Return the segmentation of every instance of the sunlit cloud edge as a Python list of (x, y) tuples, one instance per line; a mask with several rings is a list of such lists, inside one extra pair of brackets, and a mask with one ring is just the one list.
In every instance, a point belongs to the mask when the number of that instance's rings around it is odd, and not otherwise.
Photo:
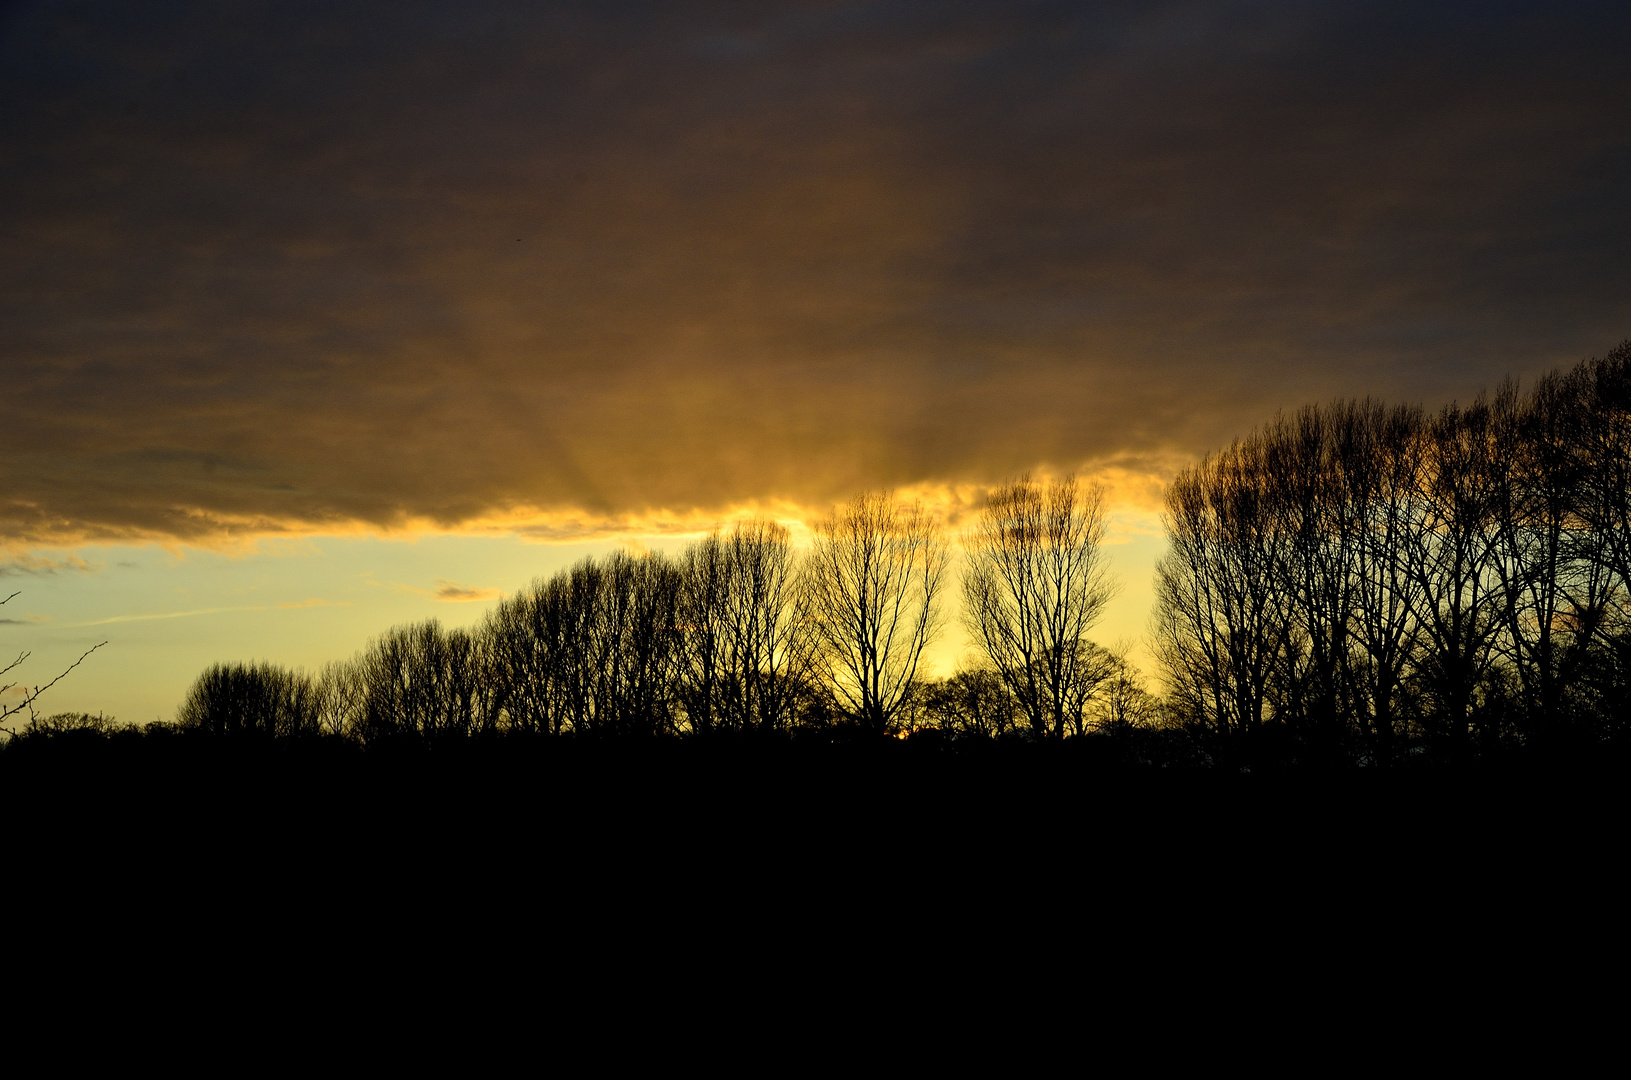
[[(661, 508), (605, 513), (579, 508), (518, 504), (453, 523), (424, 515), (405, 515), (389, 524), (342, 518), (316, 520), (187, 510), (184, 516), (201, 527), (184, 535), (149, 529), (73, 531), (0, 541), (0, 567), (14, 566), (23, 572), (95, 572), (101, 568), (75, 551), (116, 546), (159, 546), (180, 560), (190, 551), (238, 557), (304, 554), (307, 541), (319, 539), (368, 540), (411, 543), (429, 537), (512, 538), (539, 545), (621, 544), (639, 550), (651, 542), (676, 542), (698, 538), (741, 521), (764, 518), (788, 527), (797, 546), (808, 542), (812, 525), (831, 511), (832, 505), (774, 497), (742, 500), (719, 507)], [(1063, 468), (1040, 464), (1024, 472), (1042, 481), (1070, 474), (1103, 487), (1111, 522), (1108, 544), (1124, 543), (1129, 536), (1159, 533), (1161, 496), (1168, 478), (1192, 459), (1188, 454), (1121, 455)], [(928, 479), (893, 488), (898, 499), (919, 503), (956, 535), (968, 524), (996, 483), (978, 481)]]

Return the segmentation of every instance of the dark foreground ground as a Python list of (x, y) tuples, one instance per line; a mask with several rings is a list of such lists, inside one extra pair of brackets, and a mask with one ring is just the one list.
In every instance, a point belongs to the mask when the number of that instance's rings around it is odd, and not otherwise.
[[(1245, 879), (1287, 874), (1315, 882), (1388, 870), (1429, 880), (1450, 875), (1548, 877), (1580, 884), (1620, 868), (1631, 818), (1631, 789), (1618, 762), (1598, 760), (1561, 766), (1519, 761), (1454, 768), (1239, 771), (1141, 766), (1098, 745), (993, 745), (971, 750), (889, 742), (809, 743), (693, 740), (651, 745), (512, 740), (364, 750), (339, 742), (276, 743), (174, 736), (170, 738), (21, 740), (0, 752), (0, 810), (12, 859), (74, 857), (87, 864), (214, 866), (221, 874), (436, 875), (518, 883), (557, 868), (634, 878), (714, 873), (801, 881), (811, 888), (839, 875), (1089, 877), (1101, 870), (1116, 880), (1078, 889), (1065, 906), (1091, 906), (1084, 897), (1212, 874)], [(921, 896), (904, 907), (953, 903), (950, 896)]]
[(794, 994), (836, 1025), (875, 1024), (929, 1000), (954, 1033), (1044, 994), (1054, 1025), (1114, 1039), (1099, 1010), (1133, 1008), (1146, 1017), (1222, 1000), (1244, 1017), (1261, 1012), (1264, 989), (1346, 1032), (1353, 1019), (1328, 993), (1372, 993), (1390, 1009), (1451, 1001), (1473, 984), (1521, 1009), (1623, 958), (1628, 785), (1614, 764), (1245, 773), (1137, 766), (1095, 744), (989, 746), (972, 752), (896, 743), (807, 744), (690, 741), (648, 746), (518, 740), (364, 750), (350, 744), (182, 738), (42, 740), (0, 750), (0, 805), (8, 944), (64, 1000), (156, 994), (165, 1009), (236, 1015), (261, 1037), (277, 1024), (236, 998), (248, 986), (311, 1022), (341, 1023), (388, 1004), (408, 1030), (444, 1025), (456, 1004), (469, 1023), (530, 1031), (562, 1001), (641, 1018), (689, 1007), (784, 1018)]

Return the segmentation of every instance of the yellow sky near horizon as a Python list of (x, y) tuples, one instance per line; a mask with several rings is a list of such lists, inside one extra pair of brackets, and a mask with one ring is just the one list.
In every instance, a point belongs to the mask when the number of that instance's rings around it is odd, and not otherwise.
[[(27, 686), (42, 682), (98, 641), (110, 641), (40, 703), (45, 712), (83, 711), (139, 722), (170, 719), (193, 679), (211, 663), (264, 660), (316, 672), (328, 661), (345, 659), (387, 627), (432, 618), (457, 626), (472, 626), (499, 599), (586, 556), (598, 557), (618, 548), (675, 553), (697, 533), (636, 532), (587, 538), (545, 540), (512, 533), (421, 533), (411, 536), (279, 536), (225, 546), (91, 545), (70, 551), (48, 551), (32, 573), (11, 573), (5, 593), (21, 592), (0, 614), (0, 644), (33, 654), (22, 673)], [(1105, 548), (1109, 570), (1120, 589), (1093, 633), (1103, 645), (1129, 648), (1133, 661), (1153, 674), (1143, 637), (1151, 598), (1150, 579), (1162, 545), (1157, 519), (1146, 510), (1111, 510)], [(926, 675), (943, 678), (974, 658), (959, 622), (956, 555), (941, 603), (945, 629), (925, 653)], [(807, 542), (807, 528), (794, 543)]]

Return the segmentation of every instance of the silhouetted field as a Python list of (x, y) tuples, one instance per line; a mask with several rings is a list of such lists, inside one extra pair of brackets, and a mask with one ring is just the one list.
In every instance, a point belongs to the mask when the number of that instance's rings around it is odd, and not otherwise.
[[(171, 730), (111, 737), (18, 739), (0, 753), (0, 810), (8, 824), (5, 854), (25, 910), (83, 910), (101, 933), (125, 942), (151, 929), (118, 914), (148, 903), (192, 934), (222, 926), (237, 940), (287, 941), (292, 955), (328, 940), (343, 958), (368, 941), (378, 972), (430, 963), (425, 944), (552, 973), (564, 950), (617, 984), (613, 966), (681, 955), (683, 972), (713, 970), (725, 941), (787, 977), (862, 964), (916, 972), (988, 962), (1101, 971), (1106, 951), (1156, 964), (1245, 962), (1264, 947), (1309, 942), (1308, 963), (1356, 962), (1361, 941), (1426, 955), (1511, 946), (1510, 923), (1546, 913), (1559, 934), (1605, 925), (1628, 815), (1621, 763), (1602, 760), (1561, 770), (1525, 761), (1380, 769), (1261, 769), (1246, 773), (1188, 764), (1155, 766), (1106, 735), (1050, 742), (779, 736), (626, 741), (510, 735), (367, 746), (341, 739), (225, 738)], [(289, 958), (269, 954), (256, 962), (274, 971)]]
[(526, 827), (555, 842), (612, 829), (656, 838), (726, 833), (784, 835), (835, 827), (932, 843), (1047, 835), (1098, 845), (1124, 833), (1191, 838), (1306, 828), (1290, 809), (1324, 808), (1376, 843), (1395, 843), (1412, 834), (1411, 809), (1470, 803), (1460, 812), (1469, 835), (1499, 831), (1527, 814), (1528, 800), (1614, 805), (1623, 800), (1624, 754), (1606, 753), (1587, 761), (1517, 755), (1465, 765), (1427, 762), (1390, 769), (1284, 767), (1223, 771), (1184, 747), (1179, 733), (1125, 731), (1044, 743), (1019, 740), (957, 741), (924, 734), (901, 740), (856, 734), (691, 737), (638, 743), (607, 739), (513, 735), (369, 745), (326, 736), (295, 740), (208, 736), (167, 727), (109, 733), (19, 737), (0, 751), (0, 791), (16, 822), (43, 821), (99, 805), (110, 829), (142, 828), (144, 822), (233, 828), (236, 818), (295, 833), (361, 835), (373, 830), (454, 837)]

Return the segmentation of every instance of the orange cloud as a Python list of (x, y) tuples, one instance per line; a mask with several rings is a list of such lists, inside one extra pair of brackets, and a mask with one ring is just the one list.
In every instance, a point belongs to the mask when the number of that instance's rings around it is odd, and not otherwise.
[(434, 592), (435, 599), (444, 602), (460, 603), (491, 600), (499, 598), (502, 594), (501, 590), (494, 588), (461, 586), (442, 579)]

